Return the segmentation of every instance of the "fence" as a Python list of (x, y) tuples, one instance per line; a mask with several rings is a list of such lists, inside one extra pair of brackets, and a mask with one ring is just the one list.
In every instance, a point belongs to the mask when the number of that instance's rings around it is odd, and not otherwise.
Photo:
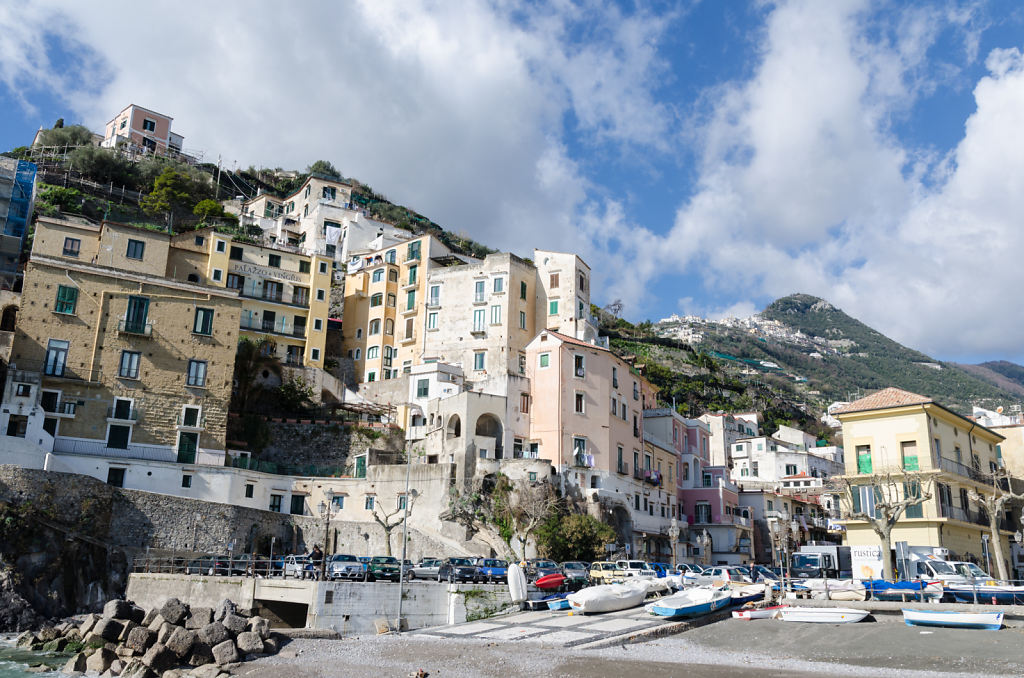
[(129, 443), (126, 448), (116, 448), (107, 446), (106, 442), (101, 440), (80, 440), (57, 437), (54, 441), (53, 453), (64, 454), (123, 458), (167, 462), (177, 462), (177, 455), (172, 449), (153, 446), (143, 446)]

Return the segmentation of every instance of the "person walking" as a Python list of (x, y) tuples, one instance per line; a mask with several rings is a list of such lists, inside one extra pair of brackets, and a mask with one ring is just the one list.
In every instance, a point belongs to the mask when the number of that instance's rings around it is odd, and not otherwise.
[(318, 544), (316, 544), (309, 555), (310, 560), (313, 572), (312, 575), (313, 579), (319, 579), (321, 574), (324, 555)]

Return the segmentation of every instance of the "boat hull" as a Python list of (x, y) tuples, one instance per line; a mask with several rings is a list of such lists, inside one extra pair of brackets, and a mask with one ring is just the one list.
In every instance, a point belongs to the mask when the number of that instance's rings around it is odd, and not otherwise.
[(798, 607), (787, 607), (778, 612), (783, 621), (790, 622), (819, 623), (851, 623), (858, 622), (868, 615), (869, 611), (846, 608), (820, 608)]
[(600, 585), (585, 588), (568, 596), (567, 599), (572, 610), (586, 614), (611, 612), (631, 608), (642, 604), (648, 593), (647, 584), (637, 583)]
[(702, 592), (694, 591), (688, 591), (661, 599), (652, 603), (647, 606), (648, 611), (655, 615), (668, 618), (691, 617), (710, 613), (730, 605), (733, 600), (728, 591), (711, 591), (709, 595), (701, 595)]
[(563, 585), (567, 578), (561, 574), (550, 574), (539, 578), (535, 582), (535, 586), (540, 589), (545, 590), (557, 589)]
[(1002, 627), (1003, 613), (966, 613), (947, 611), (925, 611), (902, 609), (904, 620), (907, 626), (926, 626), (988, 630), (998, 630)]
[(771, 618), (782, 610), (787, 606), (772, 606), (763, 608), (738, 610), (732, 611), (732, 617), (737, 619), (746, 620)]

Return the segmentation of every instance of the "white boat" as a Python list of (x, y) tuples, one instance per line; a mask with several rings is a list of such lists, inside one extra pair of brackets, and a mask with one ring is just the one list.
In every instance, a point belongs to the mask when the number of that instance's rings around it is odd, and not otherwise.
[(658, 616), (673, 617), (695, 616), (709, 613), (729, 605), (733, 599), (728, 590), (695, 588), (683, 591), (655, 601), (646, 606), (647, 611)]
[(584, 613), (598, 613), (609, 612), (631, 608), (642, 604), (648, 593), (648, 586), (645, 581), (626, 581), (620, 584), (607, 584), (587, 587), (567, 596), (570, 607), (573, 611)]
[(867, 596), (867, 590), (862, 582), (858, 580), (814, 579), (794, 581), (794, 589), (804, 588), (810, 591), (810, 597), (814, 599), (848, 601), (864, 601)]
[(807, 607), (790, 606), (784, 608), (777, 613), (783, 621), (792, 622), (833, 623), (847, 623), (858, 622), (868, 615), (870, 611), (849, 608)]
[(776, 616), (779, 612), (787, 606), (782, 605), (759, 608), (749, 608), (732, 611), (732, 617), (737, 619), (746, 620), (769, 618)]
[(763, 598), (765, 593), (766, 585), (762, 584), (753, 584), (731, 589), (732, 604), (743, 604)]
[(1003, 617), (1003, 612), (994, 613), (971, 613), (948, 611), (931, 611), (903, 609), (902, 611), (906, 625), (911, 626), (932, 626), (994, 630), (998, 630), (1002, 627)]
[(639, 579), (647, 586), (647, 591), (648, 595), (653, 594), (662, 594), (668, 592), (671, 588), (670, 583), (667, 578), (643, 578)]
[(510, 563), (507, 572), (507, 579), (509, 587), (510, 596), (512, 603), (521, 603), (527, 601), (527, 583), (525, 575), (519, 564), (515, 563)]

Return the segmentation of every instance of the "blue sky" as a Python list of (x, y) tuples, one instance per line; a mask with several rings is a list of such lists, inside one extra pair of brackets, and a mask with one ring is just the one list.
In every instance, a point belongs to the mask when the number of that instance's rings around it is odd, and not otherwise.
[(0, 106), (0, 148), (28, 144), (37, 128), (59, 117), (97, 129), (128, 102), (170, 114), (187, 147), (228, 165), (299, 167), (321, 157), (393, 198), (485, 243), (529, 255), (532, 247), (578, 251), (595, 270), (595, 302), (622, 300), (630, 320), (656, 319), (675, 313), (748, 315), (782, 294), (813, 293), (910, 346), (948, 360), (1023, 359), (1024, 314), (1012, 298), (1021, 285), (1024, 160), (1024, 9), (1011, 1), (885, 2), (652, 2), (616, 4), (586, 0), (547, 3), (390, 1), (310, 2), (290, 10), (271, 2), (200, 4), (153, 2), (123, 13), (115, 3), (0, 3)]

